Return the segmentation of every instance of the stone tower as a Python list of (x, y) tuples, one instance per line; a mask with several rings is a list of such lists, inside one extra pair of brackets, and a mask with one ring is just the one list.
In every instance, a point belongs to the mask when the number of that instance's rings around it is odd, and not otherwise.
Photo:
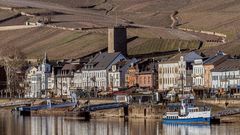
[(124, 55), (127, 56), (127, 32), (126, 27), (122, 26), (116, 26), (112, 28), (109, 28), (108, 31), (108, 53), (120, 52)]

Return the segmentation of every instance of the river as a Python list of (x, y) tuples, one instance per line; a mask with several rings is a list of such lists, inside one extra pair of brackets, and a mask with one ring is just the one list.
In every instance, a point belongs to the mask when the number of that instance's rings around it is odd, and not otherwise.
[(218, 125), (166, 125), (157, 120), (131, 119), (125, 121), (121, 118), (113, 118), (93, 119), (87, 122), (79, 119), (75, 117), (51, 117), (53, 116), (45, 117), (25, 117), (8, 113), (0, 113), (0, 135), (236, 135), (240, 134), (240, 123), (225, 123)]

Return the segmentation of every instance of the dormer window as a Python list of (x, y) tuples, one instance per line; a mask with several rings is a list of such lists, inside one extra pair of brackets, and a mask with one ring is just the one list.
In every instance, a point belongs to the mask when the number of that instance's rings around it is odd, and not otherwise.
[(112, 71), (115, 72), (116, 70), (116, 65), (113, 65), (112, 67)]

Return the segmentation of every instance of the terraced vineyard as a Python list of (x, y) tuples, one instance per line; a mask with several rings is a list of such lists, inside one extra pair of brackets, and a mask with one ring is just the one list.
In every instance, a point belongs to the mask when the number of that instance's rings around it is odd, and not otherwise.
[(17, 15), (18, 15), (18, 13), (6, 10), (1, 10), (0, 8), (0, 22), (1, 22), (8, 19), (13, 17)]
[[(169, 15), (178, 9), (179, 13), (180, 27), (201, 30), (205, 30), (215, 32), (219, 32), (227, 35), (228, 44), (217, 46), (215, 45), (203, 50), (206, 52), (210, 52), (214, 50), (222, 50), (233, 54), (240, 55), (238, 47), (240, 48), (237, 36), (240, 30), (240, 0), (234, 0), (168, 0), (170, 1), (162, 0), (30, 0), (8, 0), (12, 2), (0, 0), (0, 4), (10, 4), (21, 7), (22, 11), (36, 14), (43, 13), (50, 11), (63, 12), (64, 14), (52, 15), (52, 25), (79, 28), (87, 28), (93, 29), (86, 32), (80, 32), (66, 31), (54, 29), (42, 28), (4, 32), (0, 33), (1, 42), (0, 46), (7, 45), (12, 45), (17, 46), (23, 50), (29, 57), (40, 57), (44, 51), (50, 52), (50, 57), (57, 59), (71, 57), (79, 57), (107, 48), (107, 40), (106, 29), (94, 29), (101, 27), (111, 27), (117, 23), (130, 24), (135, 24), (136, 28), (132, 28), (128, 30), (128, 35), (129, 39), (128, 46), (129, 53), (132, 55), (137, 54), (146, 54), (158, 52), (164, 52), (177, 50), (180, 45), (182, 49), (192, 49), (199, 48), (199, 40), (201, 40), (199, 35), (176, 30), (169, 29), (171, 22)], [(0, 25), (15, 24), (15, 22), (4, 21)], [(24, 22), (27, 18), (20, 18), (18, 21)], [(24, 6), (29, 8), (22, 8)], [(0, 19), (2, 12), (0, 12)]]
[[(84, 32), (70, 31), (65, 30), (53, 29), (42, 27), (39, 28), (35, 28), (19, 30), (9, 31), (4, 31), (0, 32), (0, 36), (1, 40), (0, 47), (5, 46), (14, 46), (18, 48), (30, 58), (41, 58), (45, 51), (48, 52), (50, 59), (56, 59), (75, 58), (84, 56), (107, 48), (107, 33)], [(179, 45), (183, 49), (194, 49), (199, 47), (199, 42), (181, 40), (149, 38), (143, 34), (138, 35), (134, 32), (130, 32), (128, 35), (129, 39), (128, 44), (128, 50), (130, 55), (154, 53), (155, 51), (160, 52), (170, 51), (173, 50), (177, 50)], [(129, 29), (129, 31), (135, 31), (134, 29)]]
[(146, 41), (139, 45), (135, 46), (130, 46), (128, 50), (130, 56), (131, 55), (137, 55), (146, 54), (163, 53), (174, 51), (178, 51), (178, 49), (185, 50), (190, 50), (199, 49), (201, 44), (201, 42), (196, 40), (191, 41), (189, 40), (168, 39), (147, 39)]
[(106, 48), (107, 44), (107, 39), (106, 35), (90, 33), (86, 33), (67, 31), (60, 30), (56, 29), (42, 28), (34, 28), (30, 29), (18, 30), (0, 32), (1, 44), (1, 46), (14, 46), (18, 48), (30, 58), (41, 58), (45, 51), (49, 53), (49, 57), (53, 59), (58, 59), (78, 57), (84, 56), (93, 52), (96, 52), (105, 48)]

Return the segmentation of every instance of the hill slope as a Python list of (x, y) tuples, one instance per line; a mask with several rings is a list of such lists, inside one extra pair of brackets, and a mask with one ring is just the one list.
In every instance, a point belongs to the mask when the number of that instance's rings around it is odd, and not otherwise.
[[(128, 37), (132, 39), (128, 44), (130, 49), (135, 47), (139, 49), (150, 44), (154, 43), (153, 48), (160, 43), (155, 41), (160, 38), (167, 39), (200, 40), (196, 35), (176, 30), (166, 29), (171, 25), (170, 14), (177, 10), (179, 11), (178, 17), (180, 21), (180, 27), (195, 29), (200, 30), (205, 30), (227, 34), (229, 43), (224, 45), (219, 46), (204, 50), (205, 52), (213, 50), (221, 50), (221, 49), (233, 54), (240, 54), (238, 50), (239, 50), (238, 40), (234, 41), (240, 30), (240, 0), (167, 0), (84, 0), (7, 0), (0, 0), (0, 5), (5, 5), (17, 7), (35, 7), (60, 12), (63, 14), (52, 15), (52, 25), (79, 28), (86, 28), (107, 27), (112, 26), (118, 23), (146, 27), (144, 28), (132, 29), (128, 30)], [(10, 45), (19, 46), (29, 57), (39, 57), (44, 51), (48, 50), (51, 54), (53, 58), (79, 57), (94, 52), (105, 49), (107, 45), (106, 28), (90, 30), (83, 32), (75, 32), (44, 28), (38, 28), (34, 29), (4, 32), (0, 32), (1, 41), (0, 46), (5, 45)], [(14, 22), (1, 22), (0, 25), (15, 24)], [(25, 22), (26, 18), (20, 18), (21, 22)], [(25, 35), (31, 35), (31, 38)], [(4, 19), (6, 15), (2, 15)], [(178, 47), (174, 46), (174, 50)], [(141, 52), (141, 50), (133, 52)], [(164, 48), (168, 51), (169, 48)], [(153, 40), (154, 42), (147, 42)], [(142, 52), (146, 53), (147, 51)]]
[[(103, 32), (89, 31), (71, 31), (55, 29), (44, 27), (37, 28), (25, 29), (20, 30), (6, 31), (1, 31), (0, 36), (1, 40), (0, 47), (7, 46), (14, 46), (18, 48), (30, 58), (39, 58), (43, 55), (45, 51), (48, 52), (50, 58), (55, 59), (61, 59), (82, 57), (83, 56), (106, 49), (107, 47), (107, 30), (100, 30)], [(151, 45), (158, 46), (158, 52), (170, 51), (172, 49), (176, 50), (178, 48), (178, 44), (173, 39), (192, 40), (196, 40), (197, 38), (181, 31), (181, 37), (179, 37), (174, 34), (177, 30), (168, 31), (164, 29), (156, 29), (155, 31), (149, 28), (136, 29), (134, 28), (128, 28), (128, 44), (129, 54), (145, 54), (152, 53), (147, 50), (143, 49), (150, 44), (148, 42), (152, 40), (157, 41), (164, 41), (165, 44), (159, 44), (159, 42), (151, 42)], [(163, 39), (158, 38), (164, 36), (168, 39), (172, 39), (167, 42)], [(191, 46), (183, 46), (187, 49), (191, 49), (195, 48), (195, 47)], [(141, 50), (142, 47), (142, 51), (137, 52), (133, 50)], [(199, 47), (196, 43), (196, 48)], [(171, 47), (168, 45), (172, 44)]]

